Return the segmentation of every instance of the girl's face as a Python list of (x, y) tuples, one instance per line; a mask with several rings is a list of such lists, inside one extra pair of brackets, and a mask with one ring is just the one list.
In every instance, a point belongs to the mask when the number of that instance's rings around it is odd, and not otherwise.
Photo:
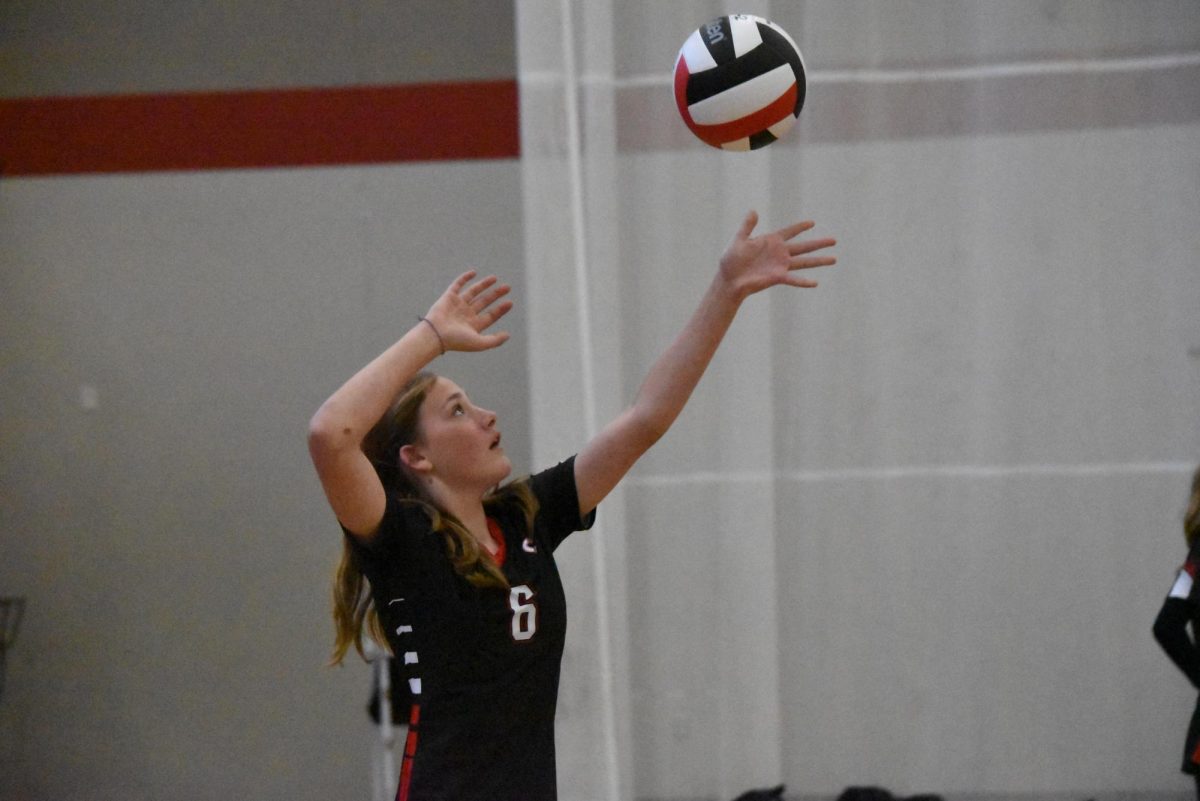
[(482, 494), (499, 484), (512, 470), (511, 464), (502, 447), (495, 413), (474, 405), (460, 387), (446, 378), (438, 377), (428, 392), (419, 412), (421, 439), (427, 456), (433, 467), (433, 474), (450, 486), (478, 488)]

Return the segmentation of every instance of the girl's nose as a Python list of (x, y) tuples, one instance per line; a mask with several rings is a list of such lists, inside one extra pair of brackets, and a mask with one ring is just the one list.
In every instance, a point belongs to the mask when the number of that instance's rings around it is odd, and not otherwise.
[(481, 409), (484, 426), (488, 428), (491, 428), (495, 426), (497, 421), (497, 415), (492, 411)]

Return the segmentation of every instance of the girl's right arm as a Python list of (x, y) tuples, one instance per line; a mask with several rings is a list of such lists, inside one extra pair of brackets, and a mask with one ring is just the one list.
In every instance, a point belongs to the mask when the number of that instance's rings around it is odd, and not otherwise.
[(340, 523), (353, 534), (366, 537), (373, 534), (383, 516), (387, 495), (362, 447), (363, 439), (388, 409), (406, 383), (439, 355), (449, 350), (478, 351), (497, 347), (509, 338), (506, 333), (482, 334), (513, 307), (510, 301), (497, 302), (510, 291), (508, 285), (499, 285), (493, 275), (466, 286), (476, 274), (471, 270), (458, 277), (434, 304), (423, 320), (409, 330), (404, 336), (360, 370), (327, 399), (310, 420), (308, 434), (309, 451), (328, 501)]

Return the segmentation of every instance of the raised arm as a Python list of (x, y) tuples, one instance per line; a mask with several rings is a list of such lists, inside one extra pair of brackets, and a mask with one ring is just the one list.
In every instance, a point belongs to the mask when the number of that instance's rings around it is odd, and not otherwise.
[(793, 224), (770, 234), (751, 236), (759, 218), (754, 211), (750, 212), (720, 260), (719, 268), (699, 305), (679, 335), (651, 368), (631, 405), (587, 443), (575, 459), (575, 474), (581, 513), (586, 514), (596, 507), (636, 462), (673, 424), (694, 390), (732, 322), (744, 298), (778, 284), (805, 289), (818, 286), (816, 282), (797, 273), (801, 270), (836, 264), (834, 256), (809, 254), (834, 246), (833, 238), (792, 241), (815, 226), (809, 221)]
[(395, 343), (361, 369), (322, 404), (310, 421), (308, 436), (309, 451), (326, 496), (339, 521), (355, 535), (368, 536), (374, 532), (382, 518), (387, 497), (374, 469), (361, 448), (365, 436), (386, 412), (405, 384), (439, 355), (447, 351), (481, 351), (500, 346), (508, 339), (508, 333), (483, 333), (512, 308), (512, 302), (503, 299), (510, 287), (498, 283), (495, 275), (470, 283), (476, 274), (470, 270), (457, 278), (422, 318)]

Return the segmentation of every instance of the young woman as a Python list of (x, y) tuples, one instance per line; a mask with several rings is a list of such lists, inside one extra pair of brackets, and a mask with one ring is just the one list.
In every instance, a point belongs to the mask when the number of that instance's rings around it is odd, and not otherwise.
[(766, 235), (752, 236), (758, 216), (750, 212), (720, 260), (718, 271), (684, 330), (654, 364), (631, 405), (572, 457), (532, 477), (500, 486), (511, 470), (494, 413), (476, 405), (458, 384), (423, 370), (445, 351), (483, 351), (503, 345), (508, 334), (487, 332), (512, 308), (507, 286), (469, 271), (458, 277), (410, 331), (336, 390), (310, 420), (309, 450), (326, 495), (344, 533), (344, 553), (335, 584), (336, 643), (332, 660), (339, 663), (353, 643), (361, 653), (363, 627), (403, 664), (413, 700), (397, 798), (401, 801), (553, 801), (556, 797), (554, 719), (566, 621), (565, 599), (552, 553), (569, 533), (591, 527), (597, 506), (645, 451), (664, 434), (684, 407), (745, 298), (771, 286), (816, 287), (796, 271), (834, 264), (834, 257), (817, 253), (835, 245), (832, 239), (796, 239), (814, 225), (800, 222)]
[[(1195, 690), (1200, 690), (1200, 653), (1195, 640), (1200, 622), (1200, 587), (1196, 586), (1197, 571), (1200, 567), (1200, 494), (1200, 469), (1196, 469), (1192, 479), (1190, 500), (1184, 516), (1183, 526), (1188, 555), (1155, 621), (1153, 629), (1155, 637), (1168, 656), (1188, 679)], [(1195, 777), (1198, 799), (1200, 799), (1200, 701), (1198, 701), (1187, 732), (1181, 771)], [(1191, 636), (1187, 631), (1191, 623)]]

